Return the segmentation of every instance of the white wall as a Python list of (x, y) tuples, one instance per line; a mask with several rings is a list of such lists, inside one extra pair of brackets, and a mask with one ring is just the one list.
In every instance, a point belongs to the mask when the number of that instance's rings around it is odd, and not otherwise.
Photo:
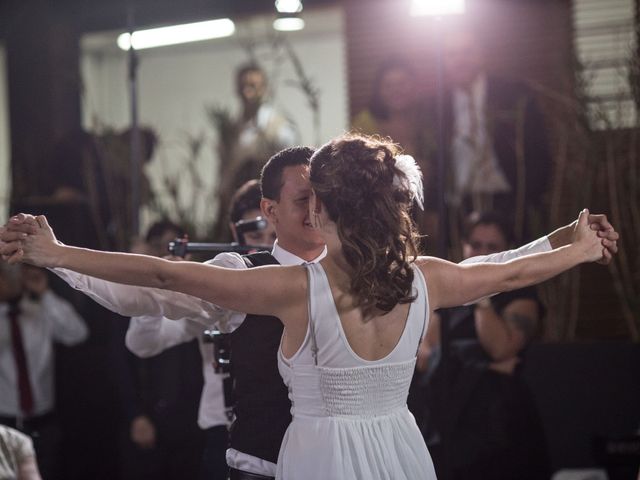
[[(205, 112), (205, 107), (214, 105), (226, 107), (235, 115), (239, 107), (235, 94), (234, 75), (236, 67), (250, 59), (242, 44), (250, 39), (257, 45), (257, 57), (269, 74), (275, 103), (294, 119), (301, 131), (302, 143), (312, 145), (317, 137), (312, 127), (311, 112), (301, 91), (288, 83), (296, 77), (290, 61), (285, 59), (278, 63), (269, 44), (273, 36), (272, 16), (262, 16), (236, 22), (237, 33), (229, 38), (139, 51), (139, 123), (151, 126), (160, 137), (161, 146), (148, 171), (154, 185), (160, 190), (162, 177), (180, 172), (181, 161), (187, 156), (187, 137), (202, 136), (206, 143), (197, 168), (209, 189), (216, 183), (216, 133)], [(345, 45), (343, 31), (343, 18), (341, 8), (305, 12), (306, 27), (303, 31), (287, 33), (288, 38), (309, 76), (321, 90), (321, 124), (319, 136), (323, 142), (343, 131), (348, 124)], [(81, 64), (85, 87), (83, 103), (83, 121), (86, 128), (97, 131), (105, 127), (122, 128), (129, 124), (129, 96), (127, 88), (127, 53), (115, 48), (116, 31), (90, 35), (83, 39)], [(201, 196), (195, 217), (203, 223), (211, 219), (215, 209), (210, 200)], [(185, 199), (190, 198), (190, 184), (185, 180), (181, 194)]]
[(10, 192), (10, 183), (11, 179), (10, 170), (10, 150), (8, 104), (7, 76), (5, 50), (0, 43), (0, 223), (4, 223), (8, 215)]

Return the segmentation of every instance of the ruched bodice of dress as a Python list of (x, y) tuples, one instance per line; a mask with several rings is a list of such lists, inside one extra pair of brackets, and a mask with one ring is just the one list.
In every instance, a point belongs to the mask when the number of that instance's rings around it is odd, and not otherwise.
[(351, 368), (328, 368), (305, 365), (295, 366), (290, 387), (290, 395), (293, 415), (364, 418), (385, 415), (406, 407), (406, 400), (415, 364), (414, 359), (401, 363), (366, 366)]

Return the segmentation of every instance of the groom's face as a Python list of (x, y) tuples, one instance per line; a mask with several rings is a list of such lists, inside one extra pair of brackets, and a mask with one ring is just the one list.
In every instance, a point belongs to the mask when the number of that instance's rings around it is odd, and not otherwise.
[(309, 220), (309, 201), (311, 194), (311, 186), (309, 180), (309, 168), (305, 165), (296, 165), (283, 168), (280, 196), (278, 200), (263, 199), (262, 208), (265, 215), (274, 225), (276, 230), (279, 244), (285, 248), (292, 247), (296, 250), (312, 250), (324, 246), (324, 241), (317, 230), (313, 228)]

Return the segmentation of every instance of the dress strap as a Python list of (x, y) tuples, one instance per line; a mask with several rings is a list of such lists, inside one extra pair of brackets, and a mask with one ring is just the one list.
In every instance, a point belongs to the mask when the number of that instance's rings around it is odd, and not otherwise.
[(308, 263), (304, 265), (306, 270), (308, 283), (307, 308), (308, 312), (308, 324), (309, 334), (311, 342), (311, 351), (314, 361), (315, 366), (319, 365), (317, 360), (318, 352), (315, 330), (315, 327), (313, 319), (312, 310), (311, 300), (312, 296), (312, 274), (311, 269), (313, 265)]
[(423, 306), (423, 314), (422, 312), (423, 320), (421, 332), (418, 338), (418, 345), (416, 351), (416, 356), (418, 355), (420, 347), (422, 340), (426, 334), (427, 324), (429, 316), (428, 305), (428, 293), (426, 287), (426, 281), (422, 272), (415, 264), (413, 264), (414, 276), (414, 282), (418, 281), (417, 295), (416, 302), (420, 302), (420, 293), (422, 293), (423, 298), (422, 302)]

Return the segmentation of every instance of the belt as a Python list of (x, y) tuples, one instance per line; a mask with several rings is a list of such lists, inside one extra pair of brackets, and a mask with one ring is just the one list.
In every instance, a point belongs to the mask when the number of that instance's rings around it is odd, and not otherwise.
[(29, 432), (38, 430), (55, 419), (55, 415), (52, 411), (41, 415), (26, 417), (20, 417), (0, 416), (0, 424), (28, 433)]
[(229, 479), (232, 480), (275, 480), (275, 477), (266, 476), (235, 469), (230, 467), (230, 474)]

